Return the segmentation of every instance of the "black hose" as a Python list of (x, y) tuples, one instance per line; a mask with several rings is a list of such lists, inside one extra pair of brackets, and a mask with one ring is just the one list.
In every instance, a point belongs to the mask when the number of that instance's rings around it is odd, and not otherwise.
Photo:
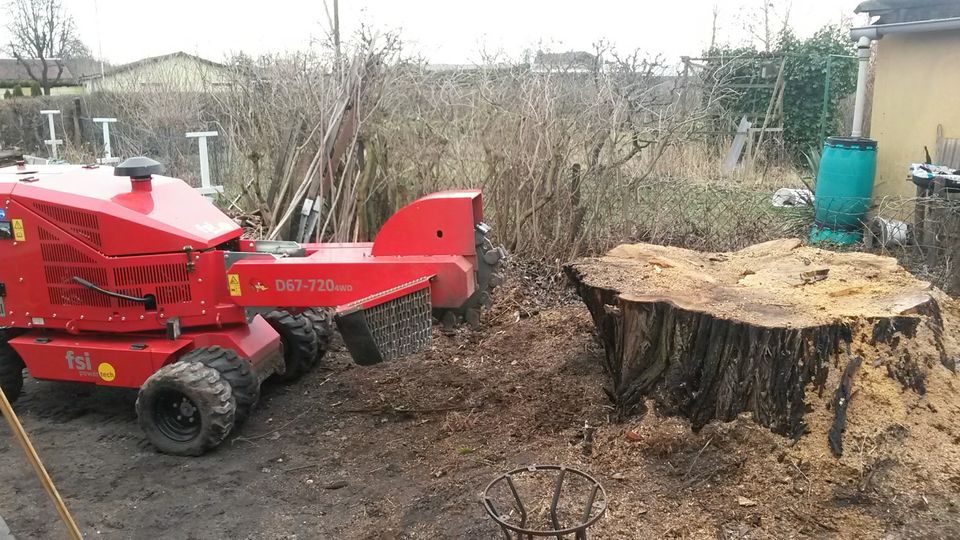
[(133, 302), (142, 303), (146, 304), (152, 300), (148, 297), (137, 297), (111, 291), (102, 288), (88, 281), (77, 276), (73, 276), (71, 280), (85, 287), (98, 292), (102, 294), (116, 298)]

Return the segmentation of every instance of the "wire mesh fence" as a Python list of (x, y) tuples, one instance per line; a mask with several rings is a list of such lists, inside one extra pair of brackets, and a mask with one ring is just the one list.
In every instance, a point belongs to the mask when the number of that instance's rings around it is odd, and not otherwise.
[(867, 220), (862, 249), (896, 257), (903, 266), (922, 279), (928, 280), (951, 294), (960, 294), (960, 274), (957, 270), (960, 263), (960, 197), (955, 198), (954, 194), (939, 196), (904, 198), (887, 197), (876, 200), (873, 205), (871, 218)]
[(812, 221), (813, 209), (808, 206), (773, 206), (772, 201), (773, 191), (720, 185), (668, 182), (657, 182), (642, 185), (636, 190), (632, 213), (634, 230), (631, 236), (638, 241), (677, 246), (706, 251), (722, 251), (737, 250), (752, 244), (783, 237), (804, 236)]

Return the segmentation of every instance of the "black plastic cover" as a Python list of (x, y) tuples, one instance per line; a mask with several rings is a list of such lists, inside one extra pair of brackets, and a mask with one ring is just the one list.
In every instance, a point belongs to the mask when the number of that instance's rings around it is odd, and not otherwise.
[(868, 138), (858, 137), (829, 137), (825, 144), (835, 147), (869, 149), (877, 149), (877, 141)]
[(124, 161), (114, 169), (114, 175), (119, 176), (130, 177), (135, 179), (148, 178), (154, 174), (161, 174), (164, 170), (163, 165), (155, 160), (142, 156), (130, 158)]
[(339, 331), (348, 350), (355, 362), (360, 365), (373, 365), (385, 361), (375, 341), (370, 327), (367, 322), (365, 313), (362, 309), (351, 313), (337, 316), (335, 320)]

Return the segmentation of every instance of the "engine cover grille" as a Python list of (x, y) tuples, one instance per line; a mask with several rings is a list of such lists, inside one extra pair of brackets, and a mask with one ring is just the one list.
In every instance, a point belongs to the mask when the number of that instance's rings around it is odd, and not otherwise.
[(73, 277), (78, 277), (107, 289), (131, 296), (141, 297), (145, 294), (155, 294), (158, 305), (168, 305), (192, 301), (192, 292), (186, 265), (181, 263), (144, 264), (115, 267), (110, 273), (81, 250), (64, 242), (56, 232), (40, 227), (38, 233), (49, 302), (53, 305), (86, 306), (101, 308), (124, 308), (141, 306), (138, 303), (110, 297), (85, 288), (73, 281)]

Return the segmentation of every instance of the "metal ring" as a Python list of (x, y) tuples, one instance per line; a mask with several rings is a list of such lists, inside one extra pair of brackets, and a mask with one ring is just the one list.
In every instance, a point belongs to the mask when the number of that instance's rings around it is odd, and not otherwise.
[[(522, 535), (543, 536), (558, 536), (581, 533), (594, 524), (605, 514), (607, 507), (607, 495), (605, 489), (595, 478), (580, 470), (560, 465), (532, 465), (512, 470), (497, 477), (487, 485), (482, 494), (482, 503), (486, 511), (497, 523), (502, 528)], [(559, 471), (558, 481), (551, 506), (551, 513), (555, 513), (564, 474), (569, 473), (587, 480), (591, 485), (592, 491), (587, 510), (591, 513), (586, 515), (582, 524), (560, 530), (544, 530), (524, 529), (522, 521), (521, 526), (513, 525), (503, 518), (494, 506), (490, 493), (491, 489), (499, 483), (506, 481), (516, 500), (521, 505), (518, 509), (525, 516), (526, 512), (512, 483), (512, 476), (527, 472), (533, 473), (542, 471)], [(599, 508), (597, 515), (589, 518), (595, 508)], [(602, 500), (596, 501), (598, 491)]]

